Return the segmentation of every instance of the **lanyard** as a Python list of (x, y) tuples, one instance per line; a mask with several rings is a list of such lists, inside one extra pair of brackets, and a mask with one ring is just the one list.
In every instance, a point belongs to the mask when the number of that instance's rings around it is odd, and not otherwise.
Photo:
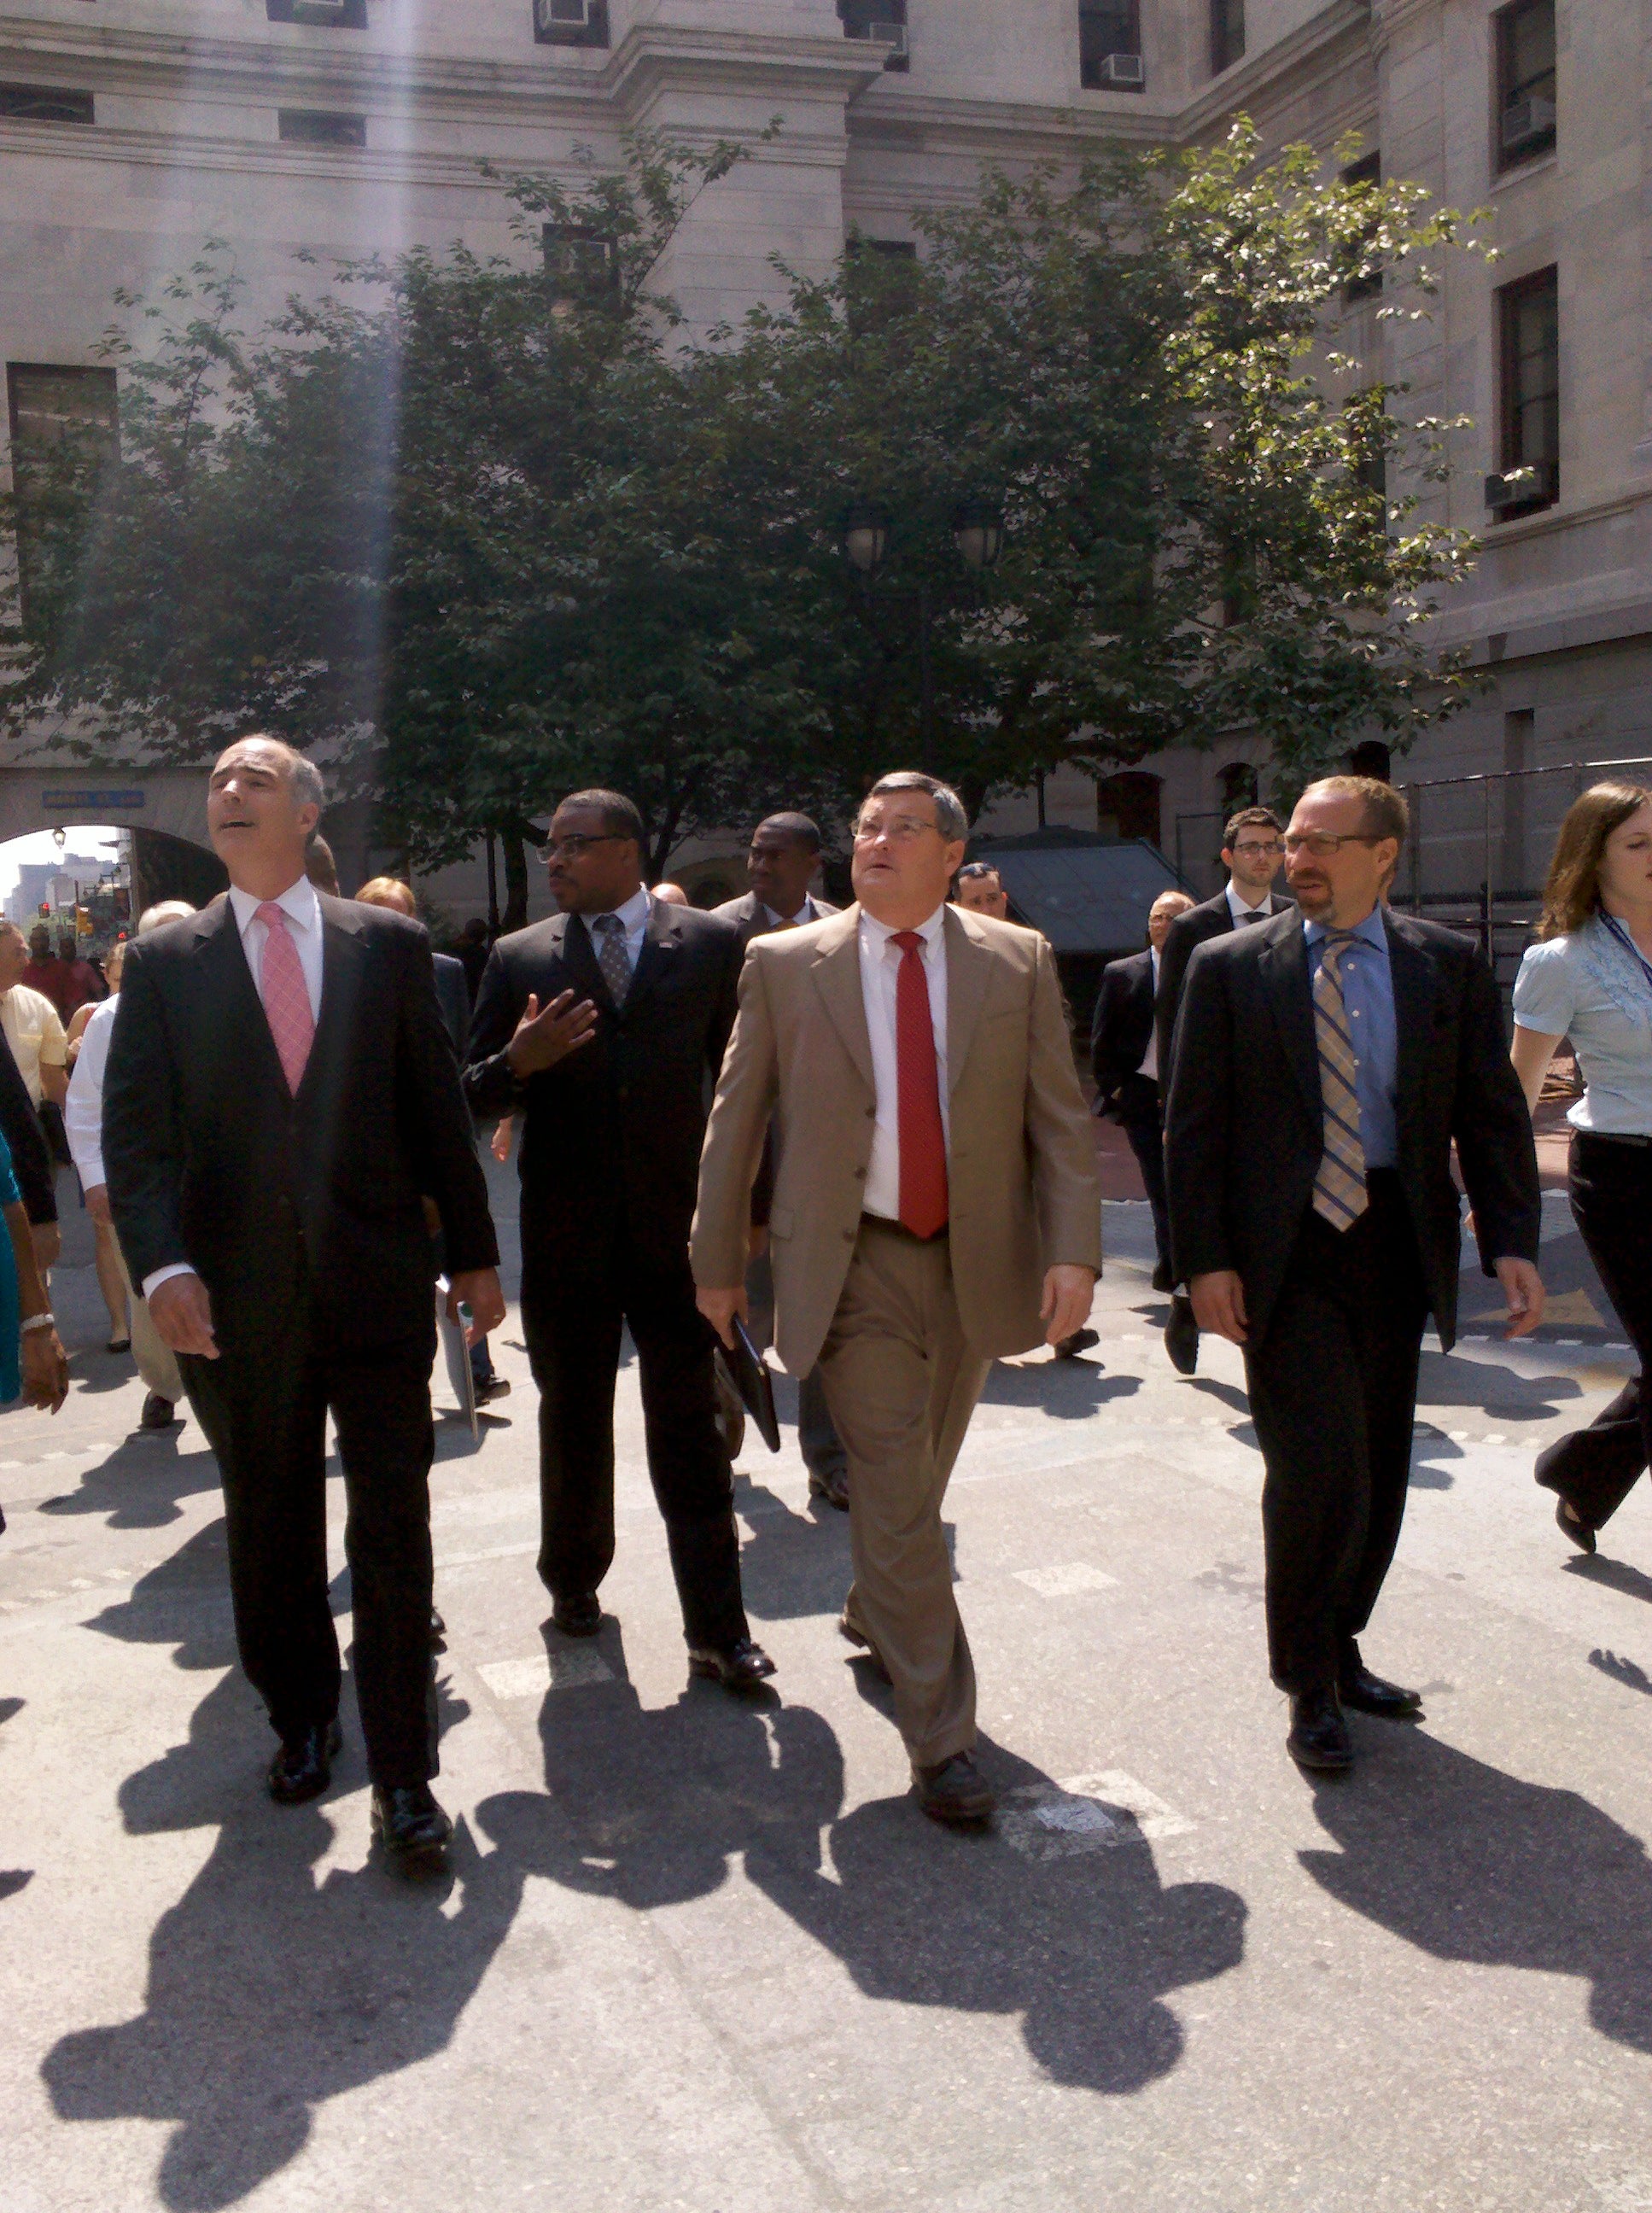
[(1631, 954), (1637, 963), (1646, 985), (1652, 990), (1652, 965), (1641, 952), (1617, 918), (1607, 913), (1602, 909), (1601, 918), (1606, 929), (1626, 951)]

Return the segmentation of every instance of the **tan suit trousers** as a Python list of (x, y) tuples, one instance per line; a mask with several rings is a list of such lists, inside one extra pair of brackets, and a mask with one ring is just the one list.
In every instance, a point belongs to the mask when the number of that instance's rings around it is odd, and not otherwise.
[(135, 1293), (118, 1237), (112, 1241), (127, 1295), (132, 1350), (138, 1372), (149, 1390), (177, 1406), (186, 1395), (176, 1356), (160, 1336), (151, 1319), (147, 1302)]
[(863, 1221), (819, 1363), (828, 1403), (847, 1456), (854, 1582), (845, 1603), (845, 1621), (876, 1651), (893, 1679), (897, 1722), (915, 1764), (936, 1765), (975, 1743), (975, 1677), (970, 1651), (954, 1594), (952, 1570), (940, 1513), (949, 1476), (991, 1365), (970, 1350), (960, 1325), (946, 1236), (923, 1243), (894, 1226)]

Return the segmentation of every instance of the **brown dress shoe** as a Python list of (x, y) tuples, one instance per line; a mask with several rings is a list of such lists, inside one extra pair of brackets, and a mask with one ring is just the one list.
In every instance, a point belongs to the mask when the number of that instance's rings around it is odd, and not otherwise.
[(920, 1807), (931, 1819), (950, 1825), (978, 1825), (987, 1820), (997, 1808), (997, 1795), (981, 1775), (972, 1754), (966, 1751), (933, 1765), (912, 1765), (913, 1783)]
[(850, 1497), (846, 1466), (838, 1463), (809, 1468), (808, 1487), (809, 1497), (820, 1498), (835, 1509), (846, 1513), (850, 1510)]

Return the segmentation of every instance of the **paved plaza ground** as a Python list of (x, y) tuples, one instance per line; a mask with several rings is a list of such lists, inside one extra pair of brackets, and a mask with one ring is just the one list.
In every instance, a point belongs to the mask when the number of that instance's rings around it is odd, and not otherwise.
[(1545, 1200), (1553, 1322), (1525, 1347), (1489, 1339), (1494, 1288), (1465, 1277), (1466, 1343), (1428, 1356), (1407, 1528), (1367, 1657), (1428, 1692), (1424, 1727), (1353, 1722), (1362, 1761), (1348, 1781), (1310, 1786), (1284, 1758), (1285, 1707), (1265, 1677), (1257, 1455), (1235, 1352), (1215, 1344), (1187, 1382), (1163, 1358), (1143, 1205), (1110, 1202), (1097, 1354), (1073, 1366), (1038, 1357), (996, 1368), (949, 1497), (960, 1601), (980, 1672), (984, 1763), (1005, 1798), (991, 1834), (946, 1834), (916, 1812), (881, 1689), (832, 1631), (848, 1572), (844, 1520), (810, 1508), (796, 1449), (742, 1454), (738, 1488), (753, 1627), (780, 1665), (771, 1694), (746, 1705), (686, 1675), (661, 1532), (647, 1487), (634, 1369), (620, 1381), (620, 1546), (595, 1644), (564, 1644), (535, 1579), (534, 1405), (514, 1310), (497, 1353), (515, 1388), (479, 1449), (447, 1418), (433, 1489), (439, 1602), (448, 1624), (441, 1795), (461, 1825), (450, 1884), (410, 1888), (374, 1866), (354, 1702), (333, 1789), (310, 1808), (278, 1811), (260, 1787), (271, 1740), (233, 1660), (219, 1495), (198, 1429), (141, 1436), (131, 1362), (106, 1356), (83, 1222), (73, 1222), (56, 1295), (76, 1352), (69, 1405), (0, 1423), (0, 1974), (3, 2213), (554, 2208), (557, 2213), (1012, 2213), (1081, 2207), (1151, 2213), (1635, 2213), (1652, 2202), (1652, 1495), (1634, 1494), (1592, 1563), (1570, 1552), (1530, 1474), (1535, 1448), (1594, 1411), (1629, 1368), (1557, 1195)]

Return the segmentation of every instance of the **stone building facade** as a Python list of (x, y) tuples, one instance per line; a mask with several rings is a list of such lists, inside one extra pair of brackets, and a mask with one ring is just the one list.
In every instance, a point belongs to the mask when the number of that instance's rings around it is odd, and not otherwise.
[[(1407, 381), (1417, 412), (1474, 418), (1429, 508), (1484, 535), (1479, 568), (1439, 625), (1490, 680), (1472, 710), (1421, 745), (1397, 772), (1414, 783), (1652, 751), (1652, 348), (1647, 341), (1649, 15), (1641, 0), (0, 0), (0, 325), (13, 442), (50, 434), (54, 412), (101, 404), (94, 349), (117, 285), (140, 289), (192, 259), (209, 235), (229, 241), (246, 281), (249, 324), (318, 276), (297, 249), (346, 256), (461, 237), (479, 249), (509, 247), (506, 203), (478, 167), (564, 167), (640, 125), (694, 140), (784, 130), (695, 206), (661, 276), (699, 326), (735, 315), (774, 290), (773, 255), (807, 272), (827, 268), (851, 226), (873, 239), (911, 239), (914, 212), (966, 194), (982, 162), (1067, 155), (1108, 139), (1192, 143), (1248, 112), (1271, 144), (1358, 132), (1386, 175), (1416, 178), (1457, 208), (1487, 207), (1497, 265), (1456, 259), (1431, 321), (1381, 321), (1373, 302), (1350, 307), (1349, 336), (1378, 373)], [(1076, 771), (998, 806), (993, 826), (1021, 830), (1039, 819), (1156, 836), (1201, 887), (1209, 879), (1211, 823), (1260, 762), (1239, 740), (1213, 754), (1166, 754), (1102, 792)], [(1532, 881), (1565, 778), (1538, 777), (1426, 795), (1425, 863), (1444, 884), (1492, 872), (1500, 888)], [(34, 825), (46, 779), (0, 770), (0, 836)], [(473, 871), (443, 887), (461, 906), (480, 897)]]

